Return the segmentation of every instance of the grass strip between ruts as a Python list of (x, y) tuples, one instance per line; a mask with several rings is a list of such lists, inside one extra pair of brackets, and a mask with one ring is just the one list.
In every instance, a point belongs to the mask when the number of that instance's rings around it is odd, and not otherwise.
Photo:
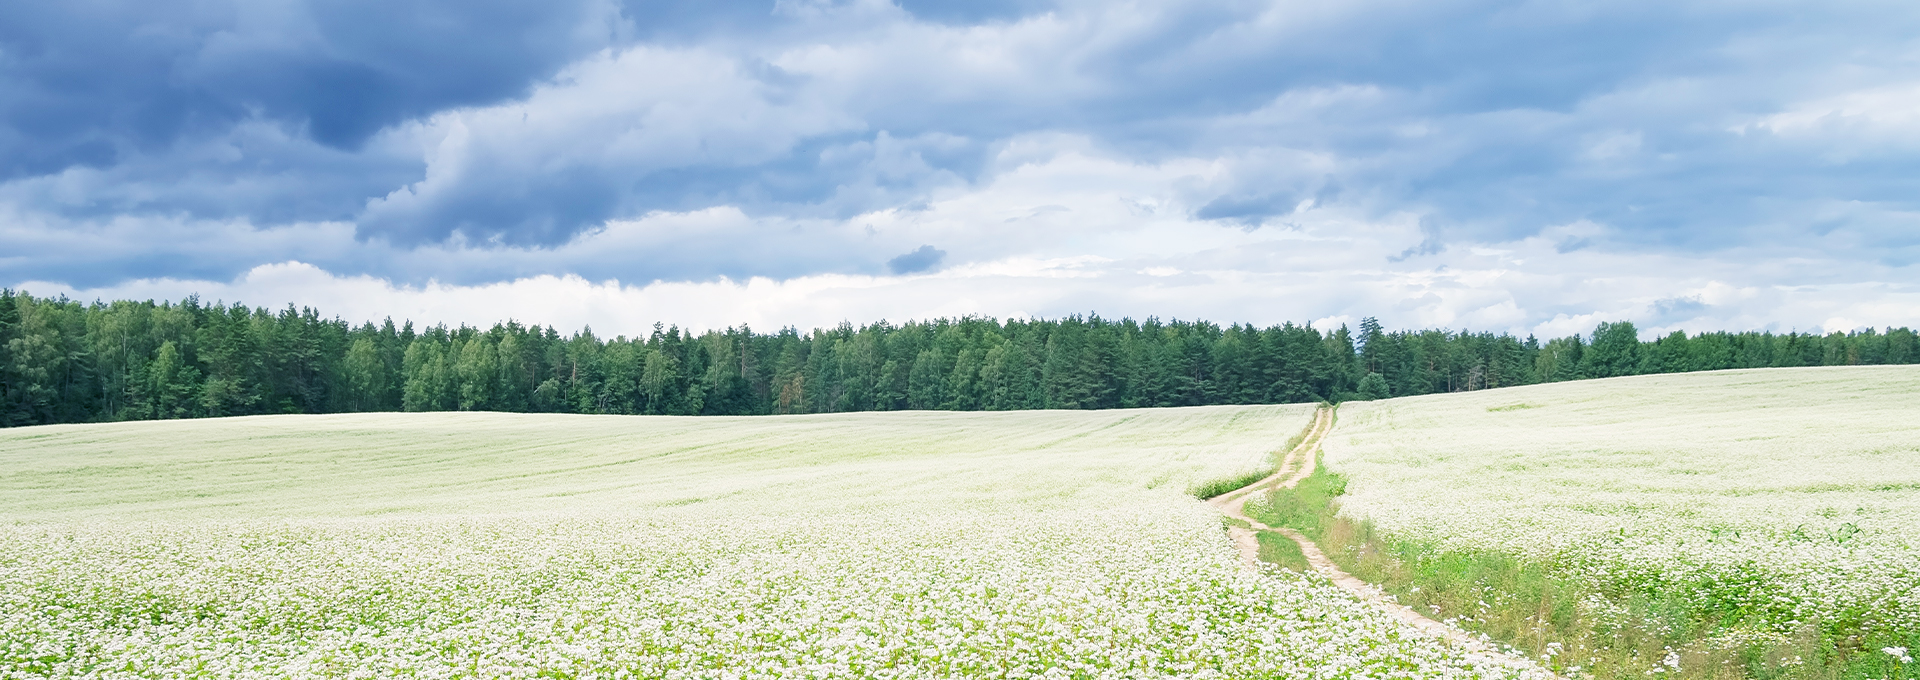
[(1289, 438), (1284, 445), (1270, 452), (1264, 466), (1259, 468), (1245, 471), (1231, 476), (1208, 480), (1196, 485), (1190, 490), (1190, 494), (1202, 500), (1208, 500), (1253, 484), (1275, 473), (1284, 462), (1285, 457), (1298, 446), (1312, 431), (1314, 424), (1311, 420), (1306, 428)]

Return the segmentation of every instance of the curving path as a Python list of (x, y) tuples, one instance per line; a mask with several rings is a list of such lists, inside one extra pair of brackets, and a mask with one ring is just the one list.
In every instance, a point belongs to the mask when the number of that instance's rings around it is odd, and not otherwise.
[(1316, 412), (1305, 437), (1284, 458), (1275, 473), (1244, 487), (1206, 501), (1228, 517), (1244, 522), (1254, 528), (1230, 527), (1229, 533), (1248, 568), (1261, 568), (1256, 531), (1278, 533), (1296, 542), (1314, 570), (1327, 578), (1335, 585), (1388, 612), (1398, 620), (1426, 634), (1450, 640), (1465, 649), (1470, 657), (1486, 663), (1517, 668), (1539, 677), (1557, 677), (1530, 660), (1507, 652), (1458, 628), (1433, 620), (1392, 599), (1378, 588), (1341, 570), (1306, 536), (1290, 528), (1269, 526), (1248, 516), (1244, 509), (1245, 503), (1257, 493), (1278, 489), (1291, 489), (1313, 472), (1320, 444), (1334, 424), (1334, 407), (1322, 406)]

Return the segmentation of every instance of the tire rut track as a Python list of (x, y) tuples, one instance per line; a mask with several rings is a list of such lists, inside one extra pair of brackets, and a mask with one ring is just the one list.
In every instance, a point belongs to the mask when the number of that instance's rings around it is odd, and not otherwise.
[(1469, 658), (1485, 663), (1522, 670), (1532, 677), (1559, 678), (1528, 658), (1510, 653), (1461, 629), (1432, 619), (1392, 599), (1379, 588), (1340, 569), (1311, 539), (1291, 528), (1269, 526), (1248, 516), (1245, 511), (1246, 502), (1260, 492), (1293, 488), (1314, 471), (1321, 442), (1332, 429), (1334, 409), (1323, 405), (1316, 412), (1307, 434), (1284, 458), (1275, 473), (1253, 483), (1206, 501), (1226, 516), (1245, 523), (1254, 528), (1230, 527), (1229, 533), (1248, 568), (1258, 570), (1262, 567), (1256, 531), (1277, 533), (1295, 542), (1315, 572), (1329, 579), (1334, 585), (1391, 614), (1394, 618), (1424, 634), (1448, 640), (1464, 649)]

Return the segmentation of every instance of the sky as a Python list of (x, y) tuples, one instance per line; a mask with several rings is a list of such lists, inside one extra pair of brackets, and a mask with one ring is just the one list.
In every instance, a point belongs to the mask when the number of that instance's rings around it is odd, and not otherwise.
[(509, 319), (610, 336), (643, 334), (657, 322), (695, 329), (813, 327), (966, 315), (1054, 318), (1070, 314), (1332, 327), (1375, 316), (1390, 328), (1449, 328), (1561, 337), (1627, 319), (1649, 337), (1679, 330), (1839, 331), (1920, 323), (1920, 9), (1914, 2), (1343, 0), (547, 0), (89, 0), (0, 4), (0, 286), (85, 300), (184, 298), (272, 307), (312, 306), (331, 317), (483, 325)]

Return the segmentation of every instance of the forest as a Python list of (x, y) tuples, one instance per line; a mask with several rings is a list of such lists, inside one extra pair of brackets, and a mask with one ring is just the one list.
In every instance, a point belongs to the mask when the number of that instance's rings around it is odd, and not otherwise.
[(1824, 334), (1749, 332), (1679, 333), (1644, 342), (1630, 322), (1601, 323), (1591, 334), (1545, 340), (1462, 330), (1387, 330), (1370, 317), (1355, 328), (1320, 329), (1289, 323), (1273, 326), (1072, 316), (1052, 320), (967, 317), (761, 333), (744, 326), (697, 333), (659, 324), (645, 337), (598, 337), (588, 328), (569, 334), (508, 321), (486, 329), (324, 319), (317, 310), (156, 301), (79, 302), (0, 289), (0, 426), (291, 413), (470, 410), (607, 414), (746, 415), (916, 409), (976, 410), (1083, 409), (1359, 400), (1623, 375), (1760, 367), (1920, 363), (1920, 345), (1908, 327)]

